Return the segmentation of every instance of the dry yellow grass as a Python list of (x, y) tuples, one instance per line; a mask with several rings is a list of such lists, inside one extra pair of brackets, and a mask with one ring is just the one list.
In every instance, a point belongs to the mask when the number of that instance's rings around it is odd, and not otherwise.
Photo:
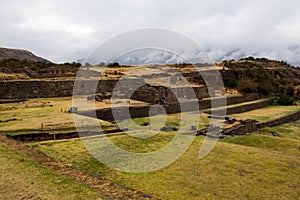
[[(127, 173), (112, 169), (98, 161), (86, 150), (81, 141), (77, 139), (65, 141), (52, 141), (32, 144), (33, 146), (47, 153), (64, 161), (75, 165), (84, 170), (101, 175), (130, 187), (164, 199), (275, 199), (298, 199), (300, 194), (296, 187), (299, 185), (300, 172), (298, 167), (300, 163), (298, 153), (293, 154), (296, 150), (290, 148), (297, 148), (291, 145), (283, 149), (280, 145), (275, 150), (273, 145), (267, 148), (258, 146), (252, 147), (226, 143), (221, 141), (216, 145), (211, 153), (204, 159), (199, 159), (199, 150), (203, 141), (203, 137), (196, 137), (194, 142), (186, 153), (175, 162), (167, 167), (154, 172), (137, 174), (133, 173)], [(161, 147), (172, 137), (173, 133), (167, 134), (166, 133), (145, 142), (145, 141), (122, 135), (111, 135), (109, 138), (118, 146), (132, 152), (146, 152), (156, 150), (156, 147)]]
[(26, 74), (20, 73), (6, 73), (0, 72), (0, 80), (14, 80), (18, 79), (16, 80), (21, 79), (29, 79), (29, 78)]
[(100, 194), (91, 188), (84, 185), (70, 178), (61, 175), (54, 171), (43, 166), (39, 163), (32, 159), (11, 149), (0, 142), (0, 168), (1, 172), (0, 177), (0, 199), (99, 199), (103, 199), (101, 194)]
[(300, 110), (300, 106), (298, 105), (293, 105), (291, 106), (270, 106), (260, 109), (254, 110), (247, 112), (236, 114), (231, 115), (231, 116), (236, 118), (245, 120), (246, 119), (255, 119), (261, 122), (263, 122), (275, 119), (292, 113)]
[[(64, 98), (49, 98), (33, 99), (23, 102), (18, 103), (0, 104), (0, 111), (1, 113), (0, 120), (4, 121), (9, 120), (14, 118), (17, 120), (6, 122), (0, 123), (0, 132), (20, 132), (37, 131), (41, 131), (42, 125), (43, 123), (43, 130), (46, 131), (73, 130), (75, 130), (75, 125), (73, 115), (66, 112), (72, 105), (72, 97), (66, 97)], [(100, 124), (108, 126), (111, 124), (98, 119)]]

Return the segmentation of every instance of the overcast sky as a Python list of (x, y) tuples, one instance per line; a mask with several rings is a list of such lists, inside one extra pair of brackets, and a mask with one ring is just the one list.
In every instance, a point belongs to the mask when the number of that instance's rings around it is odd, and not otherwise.
[(88, 55), (89, 52), (102, 42), (117, 34), (139, 28), (148, 27), (154, 27), (170, 29), (191, 37), (205, 48), (216, 61), (225, 58), (238, 58), (249, 55), (285, 60), (300, 67), (300, 1), (296, 0), (187, 0), (183, 1), (151, 0), (96, 0), (90, 1), (74, 0), (70, 1), (64, 0), (0, 0), (0, 21), (1, 25), (0, 38), (0, 46), (26, 49), (55, 62), (75, 61)]

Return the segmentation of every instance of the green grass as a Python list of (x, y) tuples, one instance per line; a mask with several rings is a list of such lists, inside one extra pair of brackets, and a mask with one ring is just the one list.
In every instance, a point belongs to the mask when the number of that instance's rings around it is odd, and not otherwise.
[[(248, 146), (243, 146), (221, 141), (217, 144), (211, 153), (204, 159), (199, 160), (199, 150), (203, 141), (203, 137), (196, 137), (189, 150), (175, 162), (167, 167), (154, 172), (137, 174), (127, 173), (111, 169), (93, 158), (84, 147), (80, 140), (74, 140), (51, 142), (34, 143), (32, 146), (64, 161), (74, 164), (80, 168), (87, 171), (99, 174), (113, 180), (131, 187), (164, 199), (298, 199), (300, 195), (300, 191), (297, 189), (300, 183), (300, 156), (293, 148), (293, 143), (285, 147), (288, 142), (273, 141), (271, 147), (266, 144), (255, 145), (255, 142), (244, 142)], [(110, 140), (130, 151), (140, 151), (141, 144), (135, 144), (139, 141), (133, 139), (129, 141), (128, 136), (110, 136)], [(166, 133), (158, 139), (146, 142), (145, 150), (152, 151), (151, 145), (158, 147), (163, 146), (165, 142), (173, 133)], [(265, 136), (260, 136), (256, 140), (262, 137), (262, 140), (266, 140)], [(281, 145), (277, 148), (276, 143)]]
[(267, 98), (263, 98), (265, 99), (260, 99), (252, 101), (245, 102), (237, 104), (234, 104), (226, 106), (218, 107), (211, 109), (206, 109), (209, 110), (220, 110), (226, 108), (230, 108), (237, 107), (239, 106), (252, 104), (262, 102), (268, 100)]
[[(168, 126), (176, 128), (182, 127), (188, 130), (189, 129), (191, 128), (190, 125), (197, 125), (192, 122), (192, 121), (196, 122), (198, 121), (199, 122), (198, 127), (198, 129), (201, 129), (207, 127), (211, 119), (207, 117), (210, 115), (202, 112), (197, 113), (191, 112), (185, 112), (187, 113), (182, 113), (166, 115), (157, 115), (152, 117), (152, 122), (150, 118), (150, 117), (139, 118), (131, 119), (134, 121), (135, 125), (142, 126), (144, 122), (150, 122), (151, 129), (158, 130), (164, 126)], [(124, 124), (124, 126), (128, 125), (128, 124), (127, 120), (125, 120), (120, 124)], [(181, 122), (181, 118), (183, 119)]]
[[(137, 174), (127, 173), (112, 169), (95, 159), (87, 150), (79, 139), (33, 143), (29, 145), (65, 162), (72, 164), (83, 170), (101, 175), (127, 186), (164, 199), (299, 199), (300, 171), (299, 128), (300, 121), (272, 128), (282, 137), (278, 138), (265, 135), (269, 129), (264, 129), (263, 134), (228, 138), (224, 140), (220, 140), (210, 154), (205, 159), (199, 160), (199, 150), (203, 142), (203, 137), (197, 137), (186, 153), (175, 162), (165, 168), (149, 173), (141, 173)], [(50, 103), (40, 104), (46, 101), (41, 99), (25, 104), (19, 103), (18, 105), (8, 104), (0, 106), (1, 115), (0, 120), (4, 120), (14, 117), (23, 120), (4, 123), (0, 123), (0, 132), (15, 132), (27, 130), (39, 130), (41, 122), (59, 124), (56, 129), (62, 130), (74, 127), (74, 125), (66, 126), (66, 123), (73, 122), (73, 116), (60, 111), (61, 108), (68, 108), (70, 99), (52, 99)], [(163, 147), (170, 142), (175, 135), (174, 131), (167, 132), (159, 131), (164, 125), (179, 128), (181, 113), (166, 116), (160, 115), (150, 118), (133, 119), (134, 123), (145, 129), (141, 131), (135, 131), (129, 126), (129, 132), (134, 136), (149, 136), (149, 138), (133, 137), (122, 133), (106, 135), (113, 143), (123, 149), (131, 152), (142, 153), (155, 151)], [(61, 191), (56, 187), (67, 187), (63, 197), (77, 198), (78, 192), (85, 189), (75, 189), (81, 187), (74, 181), (60, 177), (52, 171), (44, 168), (37, 163), (27, 158), (19, 158), (27, 162), (21, 162), (13, 156), (23, 156), (1, 146), (0, 151), (3, 155), (0, 162), (7, 163), (12, 162), (13, 170), (9, 171), (7, 165), (3, 172), (9, 176), (17, 173), (20, 180), (29, 180), (34, 179), (40, 187), (42, 191), (49, 191), (43, 187), (49, 186), (50, 190), (54, 186), (54, 196)], [(239, 114), (233, 116), (239, 119), (251, 118), (261, 121), (267, 121), (300, 110), (300, 106), (267, 106), (269, 107)], [(189, 119), (194, 119), (200, 116), (190, 111), (183, 118), (188, 120), (181, 124), (186, 130), (190, 129)], [(210, 120), (207, 114), (201, 113), (198, 128), (200, 129), (208, 126)], [(155, 135), (146, 127), (140, 126), (145, 122), (150, 122), (150, 128), (157, 131)], [(81, 197), (94, 200), (92, 192), (87, 191), (92, 197)], [(75, 192), (71, 192), (71, 187), (64, 184), (74, 185)], [(127, 126), (129, 121), (124, 120), (121, 125)], [(37, 180), (39, 175), (42, 180)], [(54, 180), (59, 179), (58, 184)]]
[(1, 182), (0, 191), (0, 198), (9, 199), (102, 199), (101, 195), (94, 190), (72, 179), (59, 175), (54, 171), (40, 165), (40, 164), (24, 155), (17, 152), (0, 143), (0, 160), (1, 164), (0, 167), (1, 171), (0, 178)]
[[(3, 121), (15, 118), (18, 119), (14, 121), (4, 122), (0, 123), (0, 133), (10, 133), (15, 134), (41, 131), (42, 124), (43, 122), (43, 131), (76, 131), (73, 115), (65, 112), (72, 106), (72, 97), (63, 97), (61, 98), (51, 98), (31, 99), (24, 102), (14, 103), (0, 104), (0, 120)], [(110, 124), (100, 120), (98, 120), (101, 125), (109, 126)]]
[(34, 99), (24, 102), (8, 104), (1, 104), (0, 109), (1, 113), (0, 120), (5, 120), (15, 118), (18, 120), (2, 123), (0, 123), (0, 132), (11, 132), (37, 131), (41, 130), (41, 124), (44, 123), (44, 130), (49, 131), (61, 128), (74, 128), (73, 116), (68, 113), (61, 112), (61, 108), (66, 111), (71, 104), (71, 98), (55, 98), (51, 99)]
[(254, 134), (253, 135), (247, 136), (242, 136), (230, 137), (223, 140), (222, 141), (241, 145), (260, 148), (265, 149), (267, 149), (290, 154), (300, 156), (300, 140), (290, 139), (264, 135)]
[(114, 137), (110, 137), (110, 140), (116, 145), (120, 147), (125, 150), (135, 152), (144, 153), (152, 151), (155, 151), (163, 147), (170, 142), (173, 138), (175, 134), (174, 132), (159, 132), (159, 133), (149, 138), (143, 139), (136, 137), (132, 137), (125, 134), (119, 135)]
[(287, 138), (297, 139), (300, 140), (300, 120), (297, 120), (299, 121), (283, 124), (278, 126), (272, 127), (268, 127), (264, 129), (264, 130), (268, 132), (273, 131), (277, 133), (280, 137)]
[(253, 119), (263, 122), (269, 121), (283, 116), (293, 113), (300, 110), (300, 106), (298, 105), (294, 105), (290, 106), (267, 106), (267, 107), (242, 113), (236, 114), (231, 115), (231, 116), (236, 118), (245, 120), (246, 119)]
[[(97, 160), (86, 150), (81, 141), (77, 139), (65, 141), (53, 141), (30, 144), (35, 148), (39, 149), (54, 157), (75, 165), (81, 169), (104, 176), (119, 183), (164, 199), (296, 199), (300, 196), (300, 192), (295, 189), (300, 183), (300, 171), (298, 167), (300, 164), (300, 159), (299, 141), (292, 139), (277, 138), (269, 136), (256, 134), (254, 135), (228, 138), (219, 142), (208, 156), (204, 160), (199, 160), (199, 150), (203, 141), (203, 137), (196, 137), (189, 150), (180, 158), (175, 162), (167, 167), (154, 172), (137, 174), (127, 173), (112, 169)], [(180, 122), (180, 114), (174, 114), (167, 117), (160, 115), (151, 118), (145, 118), (133, 119), (136, 125), (141, 125), (145, 122), (150, 122), (151, 126), (158, 130), (157, 134), (152, 137), (144, 139), (130, 136), (125, 134), (113, 134), (107, 136), (114, 144), (127, 151), (141, 153), (155, 151), (163, 147), (170, 142), (175, 135), (174, 131), (168, 132), (158, 131), (162, 127), (161, 122), (166, 120), (166, 125), (174, 127), (178, 127)], [(271, 113), (283, 111), (284, 115), (293, 112), (300, 108), (296, 106), (287, 107), (271, 106), (264, 109)], [(199, 129), (206, 127), (209, 121), (206, 114), (201, 113)], [(131, 134), (140, 136), (141, 134), (148, 135), (147, 129), (141, 132), (137, 131), (130, 131)], [(197, 114), (190, 112), (188, 116), (194, 118)], [(183, 127), (190, 128), (184, 122)], [(262, 114), (257, 117), (263, 117)], [(122, 122), (126, 125), (126, 121)]]

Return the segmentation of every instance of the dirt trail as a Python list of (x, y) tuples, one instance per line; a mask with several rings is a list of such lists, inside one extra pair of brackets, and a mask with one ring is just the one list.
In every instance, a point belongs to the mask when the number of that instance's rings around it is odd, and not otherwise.
[(51, 157), (44, 153), (22, 143), (8, 138), (2, 135), (0, 137), (0, 142), (21, 153), (26, 155), (31, 158), (35, 160), (44, 166), (48, 167), (48, 168), (56, 170), (60, 174), (72, 178), (82, 183), (99, 191), (103, 195), (110, 199), (118, 199), (122, 200), (127, 199), (158, 199), (148, 195), (141, 193), (143, 192), (136, 191), (132, 189), (124, 187), (102, 177), (85, 172), (78, 169), (70, 165)]

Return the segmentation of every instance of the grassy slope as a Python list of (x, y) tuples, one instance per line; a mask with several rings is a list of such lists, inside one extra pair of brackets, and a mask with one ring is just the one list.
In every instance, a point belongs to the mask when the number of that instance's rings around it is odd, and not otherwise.
[[(62, 160), (72, 163), (85, 170), (94, 172), (144, 192), (149, 193), (162, 198), (169, 199), (250, 199), (298, 199), (300, 196), (300, 191), (297, 189), (300, 183), (300, 172), (299, 167), (300, 163), (299, 154), (293, 145), (286, 147), (277, 149), (272, 146), (265, 148), (249, 147), (223, 142), (219, 142), (208, 156), (204, 160), (199, 160), (198, 156), (198, 152), (203, 140), (201, 137), (196, 137), (195, 141), (188, 151), (179, 159), (174, 163), (163, 169), (150, 173), (133, 174), (112, 170), (93, 158), (83, 146), (80, 140), (75, 140), (55, 142), (46, 142), (33, 144), (36, 148), (40, 149), (49, 154)], [(136, 139), (131, 140), (127, 137), (123, 136), (112, 136), (109, 138), (121, 146), (126, 143), (127, 150), (135, 151), (136, 150), (141, 151)], [(152, 150), (150, 146), (161, 146), (164, 140), (168, 140), (170, 136), (161, 136), (160, 140), (152, 140), (153, 144), (144, 146), (146, 150)]]
[(101, 199), (101, 195), (95, 191), (69, 178), (58, 175), (55, 171), (45, 168), (38, 163), (0, 143), (0, 168), (1, 172), (0, 177), (1, 182), (0, 187), (0, 199)]
[(287, 138), (297, 139), (300, 140), (300, 120), (297, 120), (299, 121), (283, 124), (279, 126), (273, 127), (271, 127), (265, 128), (264, 131), (275, 131), (280, 137)]
[(233, 137), (227, 138), (221, 141), (252, 147), (255, 147), (265, 149), (281, 152), (294, 155), (300, 156), (300, 148), (299, 150), (300, 144), (300, 140), (285, 138), (281, 138), (272, 136), (264, 135), (254, 134), (250, 136), (243, 136)]
[[(198, 152), (203, 140), (201, 137), (197, 137), (190, 149), (176, 162), (164, 169), (150, 173), (134, 174), (124, 173), (110, 169), (93, 158), (83, 146), (80, 140), (46, 142), (31, 144), (35, 147), (44, 151), (50, 155), (77, 166), (85, 170), (96, 173), (150, 194), (167, 199), (241, 199), (299, 199), (300, 193), (297, 187), (300, 183), (300, 171), (298, 167), (300, 165), (298, 140), (285, 139), (256, 135), (248, 137), (242, 137), (230, 138), (218, 143), (208, 157), (203, 160), (198, 160)], [(15, 108), (9, 104), (9, 109), (1, 104), (1, 112), (0, 121), (14, 117), (24, 119), (21, 121), (14, 121), (0, 124), (0, 131), (7, 130), (17, 130), (29, 128), (39, 129), (41, 121), (55, 123), (67, 123), (73, 120), (72, 115), (60, 112), (60, 108), (67, 109), (70, 105), (70, 99), (50, 99), (50, 107), (46, 99), (32, 100), (31, 105), (19, 103)], [(143, 152), (154, 151), (167, 144), (174, 137), (174, 132), (166, 132), (144, 140), (131, 137), (122, 134), (117, 136), (109, 136), (113, 142), (124, 149), (135, 152)], [(263, 121), (269, 120), (299, 110), (299, 106), (272, 106), (236, 115), (237, 118), (252, 118)], [(299, 138), (297, 126), (292, 128), (294, 132), (290, 132), (291, 126), (285, 125), (273, 129), (282, 130), (281, 136)], [(178, 126), (178, 114), (168, 116), (167, 125)], [(209, 120), (206, 115), (202, 114), (199, 128), (206, 126)], [(133, 119), (138, 125), (150, 119)], [(19, 177), (20, 180), (30, 180), (26, 177)], [(161, 116), (156, 116), (157, 121), (162, 121)], [(43, 179), (53, 176), (46, 174)], [(51, 183), (44, 182), (40, 185), (46, 185)], [(16, 161), (16, 166), (23, 164)], [(10, 170), (2, 169), (6, 173)], [(3, 153), (9, 150), (3, 149)], [(191, 112), (189, 117), (194, 116)]]

